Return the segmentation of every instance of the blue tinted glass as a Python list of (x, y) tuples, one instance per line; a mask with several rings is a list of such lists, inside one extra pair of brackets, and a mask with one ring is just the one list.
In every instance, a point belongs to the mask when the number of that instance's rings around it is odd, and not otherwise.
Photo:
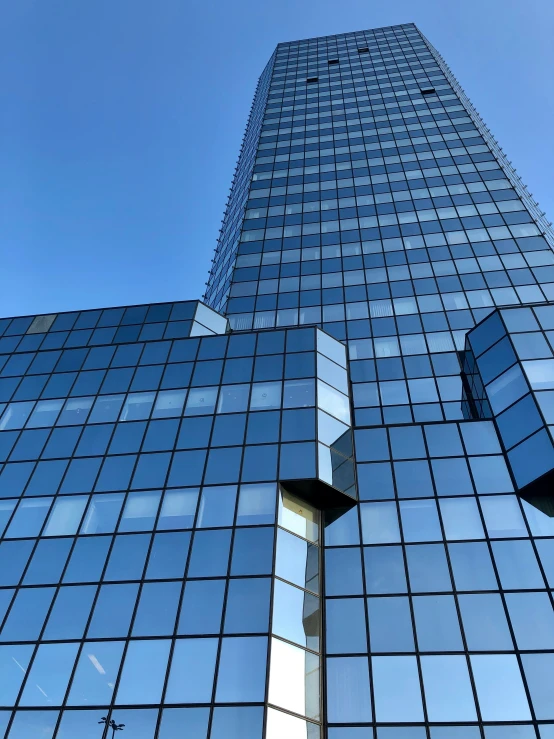
[(327, 659), (327, 704), (328, 720), (333, 723), (362, 722), (368, 722), (372, 720), (371, 703), (370, 698), (368, 661), (366, 657), (337, 657)]
[(414, 651), (414, 643), (412, 623), (408, 599), (404, 597), (389, 597), (385, 598), (368, 598), (367, 603), (369, 621), (370, 645), (372, 652), (405, 652)]
[[(328, 654), (362, 653), (367, 651), (366, 624), (364, 602), (361, 598), (353, 599), (341, 598), (339, 599), (329, 599), (326, 604), (326, 645)], [(344, 628), (347, 623), (349, 628)]]
[(216, 702), (256, 702), (264, 700), (267, 653), (267, 637), (227, 637), (222, 640), (216, 695)]
[(391, 547), (364, 547), (366, 591), (370, 594), (403, 593), (407, 590), (404, 562), (401, 546)]
[(230, 579), (227, 598), (224, 633), (245, 633), (268, 632), (270, 590), (270, 580), (263, 578)]
[[(327, 595), (349, 595), (362, 593), (362, 577), (360, 552), (359, 548), (337, 548), (337, 549), (325, 549), (325, 567), (324, 571), (325, 575), (326, 591)], [(375, 552), (375, 549), (369, 550), (365, 549), (366, 552)]]
[(406, 546), (408, 569), (412, 590), (418, 592), (446, 591), (451, 589), (451, 583), (443, 544), (426, 544), (415, 546)]
[(217, 639), (177, 639), (174, 648), (165, 699), (169, 703), (206, 703), (211, 701), (218, 643)]
[(225, 584), (225, 580), (207, 580), (205, 581), (191, 581), (187, 582), (184, 593), (177, 633), (187, 635), (220, 633), (221, 622)]
[(209, 712), (209, 708), (167, 708), (163, 711), (161, 723), (158, 735), (158, 739), (174, 739), (185, 726), (189, 739), (206, 739), (208, 727)]
[(263, 707), (219, 707), (214, 709), (210, 739), (261, 739), (263, 727)]

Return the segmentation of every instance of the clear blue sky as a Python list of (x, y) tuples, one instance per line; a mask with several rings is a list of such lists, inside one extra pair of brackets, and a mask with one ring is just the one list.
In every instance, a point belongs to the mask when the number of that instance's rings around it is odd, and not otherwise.
[(1, 4), (0, 24), (0, 316), (200, 297), (203, 289), (256, 80), (277, 42), (414, 21), (444, 56), (547, 215), (554, 219), (554, 86), (551, 79), (554, 68), (554, 3), (550, 0), (386, 0), (64, 0), (17, 0)]

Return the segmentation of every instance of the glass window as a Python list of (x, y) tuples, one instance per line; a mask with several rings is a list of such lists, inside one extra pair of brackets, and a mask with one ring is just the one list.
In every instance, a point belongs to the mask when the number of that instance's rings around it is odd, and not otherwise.
[(171, 457), (171, 453), (139, 454), (138, 461), (134, 474), (131, 489), (152, 488), (160, 487), (164, 485), (166, 481), (167, 472)]
[[(228, 588), (224, 629), (225, 633), (251, 633), (268, 632), (270, 592), (270, 580), (265, 578), (243, 578), (230, 580)], [(310, 617), (313, 610), (309, 599), (318, 600), (313, 596), (306, 594), (306, 619), (308, 623), (317, 619), (317, 615)], [(277, 633), (275, 629), (275, 616), (273, 622), (273, 632)], [(284, 585), (281, 581), (276, 580), (276, 589), (278, 583)]]
[(418, 460), (414, 461), (403, 461), (394, 463), (394, 468), (398, 498), (404, 498), (427, 497), (434, 495), (434, 491), (429, 468), (429, 464), (427, 460)]
[(464, 656), (444, 655), (436, 656), (422, 656), (421, 661), (424, 687), (429, 721), (476, 721), (476, 714), (472, 688), (469, 677), (466, 659)]
[(123, 637), (127, 636), (134, 611), (138, 590), (138, 583), (124, 583), (115, 585), (103, 585), (100, 589), (87, 635), (89, 638), (118, 637)]
[(190, 539), (190, 532), (169, 532), (171, 533), (155, 534), (150, 553), (146, 575), (146, 579), (182, 578), (184, 573), (189, 549)]
[(92, 538), (82, 537), (77, 539), (64, 576), (64, 582), (94, 582), (100, 579), (111, 541), (111, 537), (100, 536)]
[(227, 637), (222, 640), (217, 682), (216, 702), (260, 702), (264, 700), (267, 656), (267, 639), (263, 637)]
[(488, 548), (485, 543), (477, 542), (478, 543), (449, 544), (449, 551), (456, 588), (461, 591), (486, 590), (493, 590), (498, 588), (497, 582)]
[(94, 597), (96, 593), (96, 586), (70, 586), (59, 588), (44, 634), (44, 639), (77, 639), (82, 638), (90, 613)]
[(389, 431), (391, 448), (393, 459), (398, 460), (405, 459), (424, 458), (426, 454), (421, 427), (417, 426), (407, 426), (405, 427), (391, 427)]
[(405, 656), (396, 657), (372, 657), (372, 663), (376, 720), (380, 722), (416, 722), (423, 721), (423, 711), (421, 699), (419, 676), (415, 657)]
[[(362, 653), (367, 651), (366, 624), (364, 602), (362, 598), (341, 598), (339, 599), (328, 599), (326, 603), (326, 639), (327, 653), (332, 654)], [(349, 628), (344, 628), (347, 623)]]
[(530, 712), (517, 660), (515, 655), (472, 655), (470, 659), (483, 721), (517, 721), (530, 719)]
[(270, 382), (260, 383), (253, 383), (250, 402), (250, 409), (253, 410), (259, 409), (264, 410), (279, 408), (281, 405), (281, 396), (282, 388), (280, 382)]
[(442, 540), (442, 534), (435, 501), (431, 499), (422, 500), (400, 501), (400, 510), (404, 539), (407, 542)]
[(463, 647), (456, 607), (453, 596), (445, 595), (443, 596), (417, 596), (413, 598), (413, 603), (418, 646), (421, 651), (430, 651), (434, 652), (443, 651), (462, 651)]
[(244, 484), (240, 486), (239, 500), (237, 514), (237, 524), (242, 526), (258, 524), (270, 524), (274, 522), (275, 518), (276, 492), (276, 488), (275, 484), (269, 483), (259, 483), (257, 484)]
[[(366, 657), (337, 657), (327, 659), (327, 718), (330, 723), (357, 723), (368, 722), (372, 720), (368, 661)], [(280, 735), (275, 734), (275, 739)]]
[(76, 533), (80, 525), (83, 513), (88, 502), (88, 496), (69, 496), (56, 499), (46, 523), (43, 534), (45, 536), (60, 536), (74, 534)]
[(448, 591), (452, 588), (443, 544), (425, 544), (406, 546), (406, 553), (412, 592), (433, 592)]
[(232, 707), (215, 707), (213, 716), (210, 739), (261, 739), (263, 731), (263, 714), (264, 712), (262, 707), (243, 707), (236, 706)]
[(206, 739), (207, 737), (209, 714), (210, 712), (208, 708), (168, 708), (164, 709), (158, 735), (158, 739), (175, 739), (185, 726), (190, 738), (191, 739)]
[(403, 593), (407, 591), (406, 578), (402, 548), (397, 546), (390, 546), (386, 547), (364, 547), (365, 575), (367, 594), (373, 594)]
[(288, 640), (315, 650), (319, 650), (319, 619), (320, 603), (319, 598), (276, 578), (275, 583), (273, 610), (273, 618), (272, 629), (273, 633)]
[(173, 634), (177, 610), (181, 592), (181, 582), (156, 582), (154, 583), (145, 583), (142, 588), (137, 611), (135, 615), (132, 633), (133, 636), (157, 636)]
[(3, 706), (10, 706), (14, 705), (21, 685), (25, 676), (33, 651), (33, 645), (8, 645), (4, 646), (0, 646), (0, 699)]
[[(358, 489), (360, 500), (378, 500), (394, 498), (394, 488), (390, 463), (386, 462), (381, 463), (357, 464)], [(403, 462), (397, 463), (400, 468), (397, 472), (395, 465), (395, 471), (397, 486), (405, 489), (405, 486), (399, 481), (399, 477), (404, 480), (403, 472), (406, 465), (410, 465), (410, 472), (413, 472), (413, 465), (425, 465), (428, 471), (428, 465), (424, 462), (416, 461), (418, 462)], [(431, 485), (429, 473), (427, 471), (428, 480)], [(416, 488), (420, 487), (416, 483)]]
[(140, 579), (144, 568), (144, 564), (150, 541), (150, 535), (139, 534), (138, 535), (116, 536), (114, 542), (104, 577), (105, 580), (127, 580)]
[(191, 580), (186, 583), (181, 610), (178, 628), (178, 633), (186, 635), (207, 634), (220, 633), (225, 585), (225, 580), (211, 580), (197, 581)]
[(81, 533), (88, 534), (97, 534), (113, 532), (116, 527), (124, 497), (124, 493), (116, 493), (112, 494), (93, 495), (81, 527)]
[(155, 704), (160, 702), (171, 642), (170, 640), (138, 640), (130, 642), (126, 654), (116, 699), (117, 704)]
[(108, 642), (85, 642), (76, 670), (68, 699), (68, 705), (78, 706), (97, 705), (107, 705), (111, 702), (114, 686), (116, 682), (124, 646), (123, 642), (106, 641)]
[(499, 441), (493, 424), (489, 421), (481, 421), (483, 422), (462, 423), (460, 427), (467, 453), (471, 455), (476, 454), (493, 454), (501, 452)]
[(371, 649), (372, 653), (385, 652), (407, 652), (414, 651), (414, 644), (412, 622), (408, 598), (404, 597), (389, 597), (385, 598), (371, 598), (367, 600)]
[(239, 385), (234, 385), (222, 386), (220, 394), (217, 409), (217, 414), (235, 413), (247, 410), (250, 385), (244, 384)]
[[(531, 696), (533, 706), (537, 719), (542, 719), (551, 720), (554, 716), (554, 702), (549, 679), (554, 667), (554, 655), (545, 653), (541, 654), (523, 654), (521, 657), (525, 675)], [(553, 735), (550, 733), (546, 733), (547, 728), (549, 732), (553, 731), (553, 725), (541, 727), (541, 738), (548, 739)]]
[(474, 480), (477, 493), (482, 494), (504, 493), (513, 491), (513, 487), (504, 458), (500, 456), (490, 456), (486, 457), (476, 457), (470, 458), (470, 465)]
[(15, 716), (10, 730), (9, 739), (26, 739), (31, 736), (39, 736), (43, 739), (52, 739), (58, 716), (58, 711), (18, 711)]
[(195, 531), (188, 571), (188, 577), (214, 577), (227, 575), (231, 533), (231, 529), (221, 530)]
[(38, 639), (55, 593), (55, 588), (34, 588), (19, 590), (1, 633), (2, 641), (29, 641)]
[(63, 701), (72, 669), (77, 653), (78, 643), (59, 643), (57, 644), (44, 644), (40, 645), (34, 659), (20, 702), (21, 706), (43, 706), (60, 705)]
[(5, 534), (6, 538), (13, 538), (34, 537), (38, 536), (51, 504), (53, 498), (42, 498), (40, 499), (30, 499), (20, 501), (19, 505)]
[(446, 540), (481, 539), (485, 537), (484, 532), (479, 512), (475, 498), (463, 497), (465, 498), (444, 498), (439, 500), (439, 504), (445, 532)]
[(544, 581), (539, 569), (535, 555), (530, 541), (526, 540), (492, 541), (492, 547), (501, 583), (504, 589), (544, 589)]
[(365, 544), (390, 543), (400, 542), (400, 534), (396, 504), (383, 502), (384, 503), (370, 503), (360, 505), (363, 539)]
[(230, 447), (221, 449), (210, 449), (208, 456), (208, 461), (204, 480), (207, 484), (230, 483), (236, 483), (239, 478), (240, 466), (243, 448), (241, 447)]
[(430, 455), (433, 457), (458, 456), (463, 454), (460, 438), (456, 424), (446, 424), (442, 424), (425, 426), (425, 434)]
[(298, 537), (282, 529), (278, 529), (275, 573), (279, 577), (301, 587), (317, 593), (319, 589), (319, 569), (318, 565), (319, 551), (317, 547)]
[(65, 538), (63, 539), (41, 539), (38, 543), (24, 578), (24, 584), (34, 585), (52, 583), (58, 582), (68, 557), (72, 544), (72, 539)]
[(217, 639), (179, 639), (175, 643), (168, 683), (165, 698), (165, 703), (195, 703), (210, 702), (212, 695), (217, 648)]
[(470, 478), (466, 459), (461, 457), (443, 459), (433, 459), (431, 462), (438, 496), (469, 495), (473, 494), (473, 486)]
[(546, 592), (526, 593), (506, 593), (506, 601), (518, 648), (522, 650), (542, 650), (554, 648), (554, 612), (549, 598)]
[(502, 601), (498, 593), (459, 595), (459, 604), (468, 648), (473, 651), (501, 651), (514, 649)]
[(272, 638), (268, 699), (270, 703), (308, 717), (319, 719), (319, 656), (278, 639)]
[(192, 528), (194, 521), (199, 491), (195, 488), (180, 490), (166, 490), (163, 500), (160, 513), (157, 524), (157, 529), (159, 530)]
[(324, 553), (325, 559), (325, 564), (326, 594), (330, 596), (337, 595), (353, 595), (362, 593), (362, 576), (360, 552), (360, 548), (338, 548), (336, 549), (326, 548)]
[(119, 532), (148, 531), (153, 530), (155, 520), (159, 505), (161, 495), (161, 491), (149, 491), (147, 492), (133, 492), (128, 495), (119, 525)]

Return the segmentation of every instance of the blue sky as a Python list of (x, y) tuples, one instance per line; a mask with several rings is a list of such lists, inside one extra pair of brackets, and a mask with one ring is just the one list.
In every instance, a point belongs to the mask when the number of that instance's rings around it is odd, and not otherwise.
[(203, 289), (256, 80), (277, 42), (414, 21), (444, 56), (543, 209), (554, 219), (553, 148), (554, 88), (552, 84), (554, 8), (552, 0), (468, 0), (388, 0), (384, 3), (361, 0), (66, 0), (21, 0), (3, 4), (1, 13), (0, 80), (0, 316), (200, 297)]

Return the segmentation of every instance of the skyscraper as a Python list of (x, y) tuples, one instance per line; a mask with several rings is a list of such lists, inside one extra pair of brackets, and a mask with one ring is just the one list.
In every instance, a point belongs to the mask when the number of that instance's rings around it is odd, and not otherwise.
[(0, 723), (8, 739), (104, 739), (121, 730), (134, 739), (554, 739), (554, 615), (551, 589), (554, 583), (554, 291), (554, 242), (550, 227), (439, 54), (412, 24), (279, 45), (260, 76), (204, 300), (6, 319), (0, 321)]

